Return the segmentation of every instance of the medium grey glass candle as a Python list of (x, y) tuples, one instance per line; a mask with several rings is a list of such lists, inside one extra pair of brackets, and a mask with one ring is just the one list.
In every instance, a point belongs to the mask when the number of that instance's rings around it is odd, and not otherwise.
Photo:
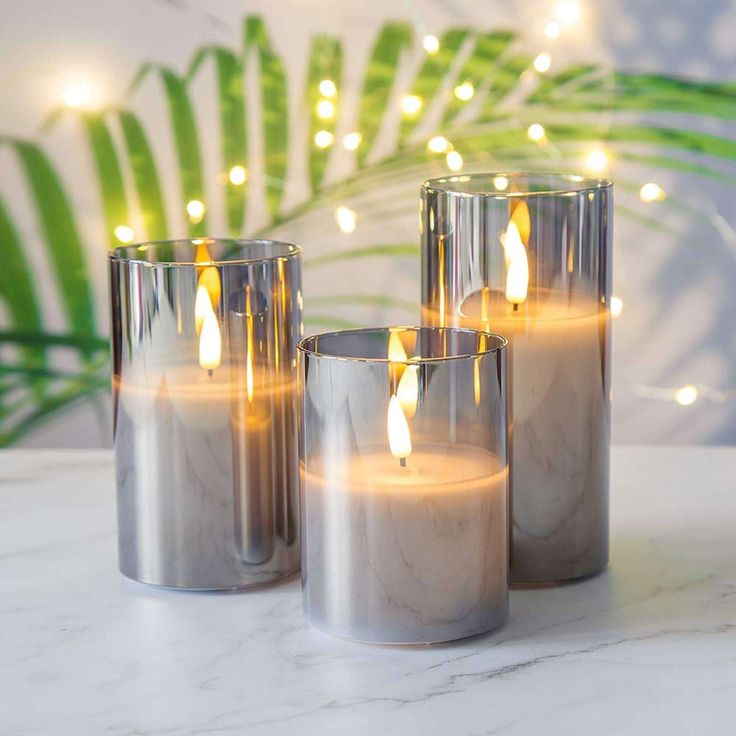
[(511, 454), (511, 500), (513, 523), (510, 573), (512, 584), (544, 584), (582, 577), (600, 571), (608, 562), (608, 518), (610, 419), (610, 332), (612, 185), (608, 181), (567, 175), (498, 173), (448, 177), (425, 182), (421, 197), (423, 321), (430, 325), (474, 327), (498, 332), (508, 338), (512, 413)]
[(114, 420), (120, 569), (126, 576), (151, 584), (194, 589), (232, 589), (268, 582), (297, 571), (299, 564), (296, 344), (301, 334), (300, 255), (298, 247), (280, 242), (201, 239), (126, 246), (110, 252)]
[(360, 640), (388, 643), (438, 642), (474, 635), (502, 625), (508, 613), (507, 429), (505, 339), (471, 330), (419, 328), (380, 328), (330, 333), (307, 338), (300, 343), (303, 412), (300, 448), (303, 541), (302, 574), (305, 615), (311, 624), (330, 633)]

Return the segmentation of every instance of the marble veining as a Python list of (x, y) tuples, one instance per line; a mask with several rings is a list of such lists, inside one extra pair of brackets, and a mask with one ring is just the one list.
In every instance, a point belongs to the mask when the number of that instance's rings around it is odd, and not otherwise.
[(386, 647), (344, 641), (309, 628), (303, 620), (298, 579), (248, 593), (188, 593), (158, 589), (129, 581), (117, 572), (112, 455), (104, 452), (4, 451), (0, 455), (0, 620), (3, 634), (0, 649), (0, 733), (16, 736), (47, 734), (139, 736), (214, 734), (405, 734), (736, 733), (732, 699), (736, 677), (736, 542), (734, 527), (736, 448), (614, 448), (612, 488), (612, 556), (609, 568), (597, 577), (565, 587), (512, 592), (509, 624), (488, 635), (440, 646)]

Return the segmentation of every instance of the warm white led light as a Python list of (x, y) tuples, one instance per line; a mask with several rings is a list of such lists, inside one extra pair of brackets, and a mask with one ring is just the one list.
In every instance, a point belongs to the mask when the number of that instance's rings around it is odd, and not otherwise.
[(228, 179), (231, 184), (235, 186), (241, 186), (246, 182), (248, 173), (246, 168), (241, 165), (235, 165), (230, 170), (228, 174)]
[(205, 204), (199, 200), (190, 200), (185, 207), (190, 220), (194, 224), (201, 222), (205, 213)]
[(536, 71), (540, 73), (545, 73), (550, 70), (551, 64), (551, 55), (547, 52), (541, 52), (534, 60), (533, 65)]
[(430, 55), (437, 54), (440, 48), (440, 41), (436, 36), (432, 35), (426, 35), (423, 39), (423, 46), (425, 51)]
[(457, 172), (461, 170), (463, 166), (463, 159), (460, 153), (454, 150), (448, 152), (446, 156), (446, 162), (449, 169), (454, 172)]
[(334, 117), (335, 111), (335, 106), (329, 99), (323, 99), (318, 102), (316, 109), (317, 116), (321, 119), (328, 120)]
[(527, 135), (531, 141), (539, 142), (545, 138), (545, 130), (543, 126), (539, 123), (535, 123), (530, 125), (527, 131)]
[(447, 138), (443, 136), (435, 136), (428, 141), (427, 146), (428, 151), (439, 154), (446, 153), (452, 148), (451, 144)]
[(550, 21), (545, 27), (544, 31), (544, 35), (551, 40), (555, 40), (559, 37), (561, 29), (559, 23), (554, 21)]
[(362, 136), (359, 132), (355, 131), (348, 134), (343, 137), (343, 145), (345, 149), (352, 151), (356, 150), (359, 146), (362, 141)]
[(334, 141), (334, 135), (330, 132), (326, 130), (318, 130), (314, 137), (314, 142), (317, 147), (321, 149), (325, 149), (333, 145)]
[(422, 98), (416, 95), (404, 95), (401, 99), (401, 111), (407, 116), (412, 116), (417, 114), (420, 110), (422, 106)]
[(582, 15), (582, 11), (578, 0), (559, 0), (555, 8), (555, 16), (560, 23), (564, 26), (572, 26), (580, 21)]
[(674, 395), (674, 399), (680, 406), (688, 406), (693, 404), (698, 398), (698, 391), (697, 387), (691, 384), (687, 384), (675, 390)]
[(62, 98), (63, 102), (67, 107), (75, 109), (90, 109), (96, 106), (97, 100), (97, 96), (92, 86), (86, 82), (79, 82), (66, 86), (62, 93)]
[(467, 81), (457, 85), (454, 89), (454, 94), (456, 98), (462, 101), (468, 101), (472, 99), (475, 91), (474, 86), (471, 82)]
[(133, 229), (126, 225), (118, 225), (114, 230), (114, 234), (117, 240), (123, 244), (127, 244), (131, 243), (134, 239), (135, 235)]
[(327, 98), (331, 98), (335, 96), (337, 92), (337, 88), (335, 82), (330, 79), (323, 79), (319, 84), (319, 90), (320, 94)]
[(642, 202), (649, 203), (657, 201), (663, 201), (666, 197), (666, 193), (660, 186), (653, 182), (648, 182), (641, 186), (639, 195)]
[(586, 158), (586, 167), (590, 170), (596, 172), (602, 172), (608, 167), (609, 161), (607, 153), (601, 149), (596, 149), (589, 152)]
[(341, 231), (347, 234), (352, 233), (356, 227), (356, 212), (353, 210), (345, 206), (339, 206), (335, 211), (335, 219)]

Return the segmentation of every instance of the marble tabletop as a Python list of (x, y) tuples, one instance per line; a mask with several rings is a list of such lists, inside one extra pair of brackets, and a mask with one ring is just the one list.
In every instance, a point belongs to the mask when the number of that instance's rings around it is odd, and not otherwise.
[(444, 646), (418, 647), (373, 646), (336, 639), (307, 627), (301, 615), (298, 580), (244, 594), (186, 593), (155, 589), (126, 580), (117, 572), (112, 457), (100, 451), (2, 451), (0, 457), (0, 733), (16, 736), (57, 734), (135, 736), (193, 734), (548, 734), (736, 733), (736, 448), (619, 448), (614, 449), (612, 504), (612, 561), (608, 570), (594, 579), (564, 587), (511, 593), (511, 621), (497, 633)]

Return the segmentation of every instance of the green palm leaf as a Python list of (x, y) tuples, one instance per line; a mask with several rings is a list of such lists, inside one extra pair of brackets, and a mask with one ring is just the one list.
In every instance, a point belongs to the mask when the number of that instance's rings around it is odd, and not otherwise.
[[(194, 201), (205, 203), (205, 191), (201, 157), (196, 122), (192, 106), (187, 92), (185, 80), (173, 71), (164, 67), (146, 64), (137, 74), (131, 86), (131, 91), (135, 91), (149, 74), (157, 72), (160, 76), (164, 89), (169, 111), (169, 116), (174, 139), (179, 167), (180, 184), (184, 210), (189, 202)], [(192, 222), (189, 228), (190, 235), (194, 237), (204, 235), (207, 230), (207, 218), (206, 214), (197, 222)]]
[(245, 54), (252, 50), (256, 53), (260, 67), (262, 124), (265, 148), (266, 196), (270, 214), (275, 218), (279, 214), (288, 160), (288, 105), (286, 73), (282, 62), (273, 50), (263, 22), (260, 18), (246, 18), (245, 29)]
[[(3, 266), (0, 270), (0, 296), (8, 309), (13, 323), (18, 329), (36, 333), (42, 329), (41, 315), (29, 265), (25, 256), (17, 230), (2, 199), (0, 197), (0, 262)], [(46, 345), (24, 346), (25, 359), (24, 365), (31, 369), (44, 367), (46, 363)]]
[(168, 231), (166, 213), (155, 161), (146, 135), (137, 117), (130, 111), (120, 111), (118, 115), (128, 156), (131, 173), (138, 197), (138, 202), (146, 232), (148, 240), (161, 240), (166, 238)]
[(401, 54), (412, 43), (413, 35), (411, 27), (404, 23), (389, 23), (383, 27), (375, 43), (366, 69), (358, 113), (358, 129), (362, 136), (362, 142), (358, 152), (358, 164), (363, 166), (380, 128), (384, 113), (387, 107)]
[[(339, 102), (339, 92), (341, 85), (342, 50), (338, 40), (326, 35), (317, 35), (313, 40), (309, 58), (310, 59), (305, 88), (305, 103), (310, 120), (309, 139), (309, 161), (310, 183), (313, 192), (318, 190), (322, 182), (329, 155), (329, 147), (321, 148), (315, 144), (315, 137), (319, 131), (324, 130), (334, 137), (335, 129), (335, 114), (331, 117), (321, 116), (318, 111), (318, 105), (322, 100), (332, 104), (337, 111)], [(321, 81), (333, 81), (336, 91), (326, 99), (320, 91)]]
[(241, 57), (229, 50), (221, 47), (209, 47), (200, 51), (193, 60), (187, 77), (191, 81), (204, 59), (210, 56), (213, 58), (217, 74), (218, 96), (223, 174), (226, 190), (226, 204), (229, 232), (234, 235), (240, 234), (244, 225), (247, 187), (228, 180), (226, 175), (235, 167), (245, 167), (247, 156), (247, 139), (245, 93), (243, 79), (243, 65)]
[[(435, 53), (427, 56), (414, 81), (411, 91), (421, 102), (422, 106), (419, 112), (426, 111), (429, 102), (435, 97), (450, 69), (461, 47), (470, 34), (467, 29), (453, 29), (448, 31), (441, 36), (439, 50)], [(400, 127), (399, 140), (402, 144), (415, 128), (421, 117), (421, 113), (414, 117), (404, 117)]]
[[(156, 158), (158, 143), (130, 109), (76, 116), (94, 161), (108, 242), (113, 245), (115, 226), (130, 223), (131, 204), (136, 202), (148, 239), (162, 239), (181, 234), (169, 227), (185, 216), (187, 203), (223, 200), (228, 232), (242, 233), (250, 187), (225, 182), (233, 166), (253, 167), (255, 153), (247, 148), (256, 137), (263, 140), (264, 191), (270, 220), (260, 233), (267, 236), (276, 224), (308, 222), (309, 214), (354, 196), (362, 217), (389, 221), (411, 209), (420, 179), (446, 171), (444, 155), (431, 155), (417, 135), (430, 105), (442, 121), (445, 133), (468, 166), (575, 169), (592, 144), (606, 146), (614, 160), (660, 170), (680, 171), (735, 187), (736, 177), (722, 166), (736, 159), (736, 142), (725, 136), (659, 121), (655, 126), (615, 120), (614, 112), (687, 113), (711, 119), (731, 120), (736, 109), (734, 84), (708, 84), (656, 75), (624, 74), (581, 63), (535, 78), (535, 85), (526, 86), (532, 62), (519, 37), (509, 30), (471, 31), (458, 27), (442, 34), (437, 54), (423, 55), (417, 72), (404, 89), (399, 89), (399, 69), (406, 54), (419, 52), (411, 25), (397, 21), (381, 27), (370, 52), (354, 114), (362, 141), (357, 151), (357, 169), (339, 181), (324, 184), (328, 162), (345, 154), (338, 146), (315, 147), (313, 138), (320, 129), (336, 135), (338, 115), (347, 114), (342, 87), (348, 46), (333, 37), (318, 34), (311, 42), (303, 90), (296, 96), (308, 122), (308, 177), (312, 196), (285, 212), (282, 207), (288, 163), (303, 151), (302, 141), (290, 151), (287, 70), (260, 17), (245, 19), (242, 49), (209, 46), (196, 51), (185, 73), (146, 63), (132, 82), (133, 92), (150, 76), (159, 82), (167, 108), (181, 198), (167, 213)], [(26, 179), (48, 259), (57, 281), (68, 333), (48, 333), (44, 325), (12, 206), (0, 201), (0, 294), (10, 319), (0, 344), (13, 347), (0, 367), (0, 445), (15, 441), (57, 410), (107, 387), (107, 341), (96, 333), (91, 283), (73, 210), (60, 175), (37, 142), (4, 140), (15, 149)], [(210, 62), (217, 81), (207, 101), (219, 113), (219, 180), (206, 182), (191, 81)], [(415, 310), (414, 303), (381, 294), (322, 294), (308, 299), (307, 324), (321, 328), (353, 327), (357, 324), (333, 313), (347, 306)], [(305, 259), (305, 269), (357, 266), (368, 259), (417, 258), (418, 245), (388, 241), (343, 248)], [(380, 132), (397, 119), (390, 100), (402, 93), (417, 95), (423, 103), (417, 115), (400, 119), (396, 147), (377, 161), (375, 144)], [(673, 226), (625, 200), (616, 211), (649, 229), (674, 234)], [(246, 78), (258, 87), (260, 100), (252, 101), (261, 114), (262, 135), (253, 136), (246, 115)], [(50, 345), (84, 358), (78, 371), (48, 364), (47, 349)], [(322, 79), (335, 81), (335, 115), (317, 115)], [(707, 216), (671, 194), (663, 205), (692, 220)], [(541, 146), (527, 139), (527, 127), (532, 121), (544, 124), (549, 142)], [(616, 176), (621, 191), (635, 201), (640, 183)], [(466, 97), (478, 95), (478, 105), (449, 92), (453, 85), (466, 83)], [(205, 234), (210, 228), (206, 217), (188, 228), (192, 236)], [(111, 121), (119, 123), (124, 149), (117, 151)], [(64, 111), (56, 110), (48, 117), (46, 132)], [(393, 188), (388, 207), (384, 193), (387, 187)], [(126, 192), (125, 182), (132, 182), (133, 192)]]
[(96, 168), (100, 190), (102, 194), (103, 209), (110, 248), (120, 244), (115, 235), (115, 229), (120, 225), (128, 225), (130, 221), (122, 173), (113, 142), (106, 123), (100, 114), (85, 114), (83, 118)]
[[(62, 302), (69, 324), (74, 331), (93, 334), (95, 330), (95, 319), (91, 287), (84, 251), (70, 204), (59, 177), (47, 157), (37, 144), (20, 140), (9, 140), (19, 158), (30, 186), (42, 229), (48, 257), (52, 264), (59, 288)], [(89, 350), (81, 349), (85, 355), (89, 355)]]

